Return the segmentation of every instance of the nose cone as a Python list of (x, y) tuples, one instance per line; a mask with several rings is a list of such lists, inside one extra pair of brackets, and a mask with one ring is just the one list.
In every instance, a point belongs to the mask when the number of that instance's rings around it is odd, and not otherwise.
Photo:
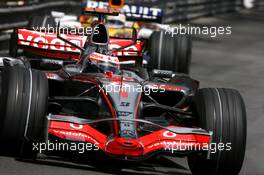
[(125, 139), (121, 138), (115, 138), (111, 140), (106, 144), (106, 145), (105, 149), (107, 153), (114, 155), (125, 156), (131, 156), (133, 157), (138, 156), (142, 156), (144, 153), (144, 148), (140, 141), (138, 139), (130, 140)]

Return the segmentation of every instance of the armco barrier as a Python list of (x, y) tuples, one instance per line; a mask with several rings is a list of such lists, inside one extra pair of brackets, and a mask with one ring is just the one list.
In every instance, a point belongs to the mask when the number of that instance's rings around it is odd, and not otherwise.
[[(204, 16), (211, 15), (215, 15), (220, 13), (224, 13), (238, 10), (242, 5), (241, 0), (128, 0), (126, 3), (139, 6), (141, 5), (150, 7), (154, 6), (162, 8), (164, 11), (163, 23), (168, 23), (191, 19)], [(60, 0), (58, 1), (54, 1), (48, 0), (48, 2), (43, 2), (31, 5), (24, 6), (18, 7), (9, 7), (11, 8), (4, 7), (0, 7), (0, 30), (4, 30), (9, 28), (13, 28), (16, 23), (27, 22), (31, 16), (38, 15), (43, 15), (48, 13), (52, 10), (57, 10), (67, 12), (76, 13), (80, 13), (81, 1), (72, 0), (70, 1), (64, 1)]]
[[(204, 16), (211, 16), (216, 15), (222, 13), (239, 10), (242, 6), (242, 0), (127, 0), (128, 4), (132, 5), (162, 8), (164, 12), (162, 20), (163, 23), (173, 23), (192, 19)], [(14, 7), (0, 6), (0, 51), (1, 50), (8, 46), (6, 43), (9, 37), (6, 33), (1, 32), (10, 29), (20, 26), (26, 26), (31, 18), (32, 17), (37, 15), (41, 15), (50, 14), (50, 10), (55, 10), (64, 12), (68, 13), (79, 14), (81, 6), (83, 0), (42, 0), (38, 3), (28, 5)], [(264, 2), (261, 0), (255, 0), (255, 2), (259, 7), (263, 6)]]
[(254, 3), (254, 5), (255, 9), (262, 10), (264, 10), (264, 1), (262, 0), (255, 0)]
[(59, 0), (61, 1), (52, 1), (37, 3), (29, 5), (12, 7), (2, 6), (0, 6), (0, 55), (6, 55), (8, 47), (8, 42), (10, 37), (9, 33), (4, 32), (4, 31), (17, 27), (27, 26), (28, 23), (33, 16), (49, 14), (51, 10), (65, 11), (63, 12), (78, 14), (78, 12), (81, 7), (81, 2), (75, 1), (66, 1)]
[(25, 26), (26, 25), (32, 16), (39, 15), (44, 15), (48, 13), (50, 13), (51, 9), (54, 10), (62, 11), (70, 13), (78, 13), (78, 9), (81, 7), (81, 3), (77, 1), (54, 1), (52, 2), (44, 2), (25, 6), (9, 7), (0, 7), (0, 30), (4, 30), (18, 26), (22, 26), (21, 25), (22, 22)]

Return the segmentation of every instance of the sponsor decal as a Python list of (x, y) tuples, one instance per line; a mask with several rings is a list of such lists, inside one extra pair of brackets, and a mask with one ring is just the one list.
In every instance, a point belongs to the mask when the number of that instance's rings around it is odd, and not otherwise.
[(72, 128), (79, 130), (83, 129), (83, 125), (80, 125), (71, 123), (70, 126)]
[[(71, 52), (75, 52), (79, 53), (81, 51), (80, 50), (57, 38), (55, 34), (51, 35), (52, 34), (47, 34), (39, 32), (34, 32), (24, 29), (20, 29), (22, 30), (18, 30), (18, 44), (21, 45), (34, 47), (42, 49), (52, 50), (61, 51)], [(83, 47), (87, 37), (79, 36), (74, 36), (64, 35), (60, 35), (64, 38), (77, 45), (81, 47)]]
[(130, 105), (130, 103), (128, 102), (121, 102), (120, 105), (122, 107), (129, 107)]
[(42, 59), (43, 64), (44, 63), (57, 65), (61, 65), (62, 66), (63, 65), (63, 61), (58, 60), (46, 59)]
[(93, 52), (90, 56), (90, 58), (92, 61), (96, 61), (107, 62), (119, 65), (119, 61), (118, 57), (110, 56), (94, 52), (94, 54)]
[[(19, 29), (18, 32), (18, 44), (20, 45), (33, 47), (41, 49), (66, 52), (80, 53), (80, 50), (63, 41), (58, 38), (57, 38), (56, 34), (50, 34), (32, 31), (24, 29)], [(128, 47), (119, 52), (115, 52), (115, 56), (138, 56), (138, 52), (141, 48), (142, 43), (138, 42), (136, 45)], [(71, 35), (69, 35), (63, 34), (62, 37), (77, 45), (83, 48), (87, 39), (87, 36)], [(114, 49), (119, 48), (128, 44), (132, 41), (128, 40), (110, 40), (109, 48), (110, 50)], [(117, 59), (115, 57), (111, 57), (111, 60), (115, 58), (114, 62), (117, 62)], [(98, 57), (100, 56), (95, 56)]]
[(120, 111), (117, 112), (118, 116), (121, 116), (126, 117), (133, 114), (132, 112)]
[(163, 136), (169, 138), (173, 138), (177, 136), (177, 134), (169, 131), (165, 131), (163, 134)]
[(57, 134), (63, 135), (69, 137), (74, 137), (76, 138), (88, 140), (96, 144), (99, 144), (95, 139), (86, 134), (80, 132), (70, 131), (62, 130), (54, 129), (50, 129), (50, 132), (54, 132), (52, 133)]
[[(116, 52), (116, 56), (138, 56), (138, 53), (139, 49), (134, 45), (123, 49), (122, 51)], [(109, 47), (110, 50), (117, 49), (121, 47), (122, 47), (122, 45), (114, 43), (115, 44), (110, 44)]]
[[(162, 9), (158, 8), (150, 7), (138, 6), (134, 5), (130, 5), (126, 4), (121, 10), (127, 17), (129, 17), (137, 19), (154, 20), (160, 20), (160, 19), (162, 15)], [(86, 7), (89, 8), (108, 8), (109, 5), (108, 2), (97, 2), (99, 1), (88, 0), (86, 3)]]

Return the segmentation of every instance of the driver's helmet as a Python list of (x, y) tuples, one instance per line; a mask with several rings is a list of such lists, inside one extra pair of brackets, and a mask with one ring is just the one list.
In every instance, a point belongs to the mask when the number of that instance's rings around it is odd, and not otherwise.
[(126, 16), (123, 14), (119, 14), (119, 16), (107, 16), (107, 26), (111, 28), (124, 28), (126, 23)]
[(112, 56), (111, 50), (110, 52), (108, 48), (109, 40), (108, 31), (105, 25), (102, 23), (95, 21), (93, 24), (94, 29), (92, 34), (90, 38), (90, 42), (96, 50), (89, 55), (90, 61), (91, 59), (92, 64), (96, 65), (98, 68), (104, 72), (109, 72), (118, 73), (120, 68), (120, 65), (118, 57)]
[(102, 72), (106, 73), (107, 72), (111, 72), (115, 74), (119, 74), (120, 70), (120, 63), (118, 57), (112, 56), (110, 54), (106, 53), (101, 53), (95, 52), (91, 54), (90, 55), (90, 61), (99, 68)]

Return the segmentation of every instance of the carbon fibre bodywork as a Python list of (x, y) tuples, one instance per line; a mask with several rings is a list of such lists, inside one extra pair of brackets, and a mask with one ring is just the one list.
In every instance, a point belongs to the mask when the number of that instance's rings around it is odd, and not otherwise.
[[(211, 132), (198, 128), (193, 128), (189, 125), (178, 122), (192, 119), (192, 113), (190, 109), (192, 98), (198, 88), (199, 83), (186, 75), (180, 74), (172, 74), (172, 78), (158, 78), (157, 74), (148, 80), (144, 79), (134, 71), (123, 69), (122, 74), (118, 75), (97, 73), (80, 73), (67, 72), (67, 69), (56, 72), (46, 72), (47, 77), (50, 79), (50, 102), (51, 106), (48, 117), (50, 121), (49, 130), (49, 134), (51, 135), (69, 140), (90, 142), (98, 145), (100, 149), (109, 155), (116, 157), (130, 158), (135, 159), (143, 158), (155, 152), (170, 152), (168, 145), (174, 144), (191, 145), (192, 148), (210, 143)], [(189, 153), (192, 151), (186, 150), (181, 152)], [(60, 106), (59, 109), (54, 106)]]

